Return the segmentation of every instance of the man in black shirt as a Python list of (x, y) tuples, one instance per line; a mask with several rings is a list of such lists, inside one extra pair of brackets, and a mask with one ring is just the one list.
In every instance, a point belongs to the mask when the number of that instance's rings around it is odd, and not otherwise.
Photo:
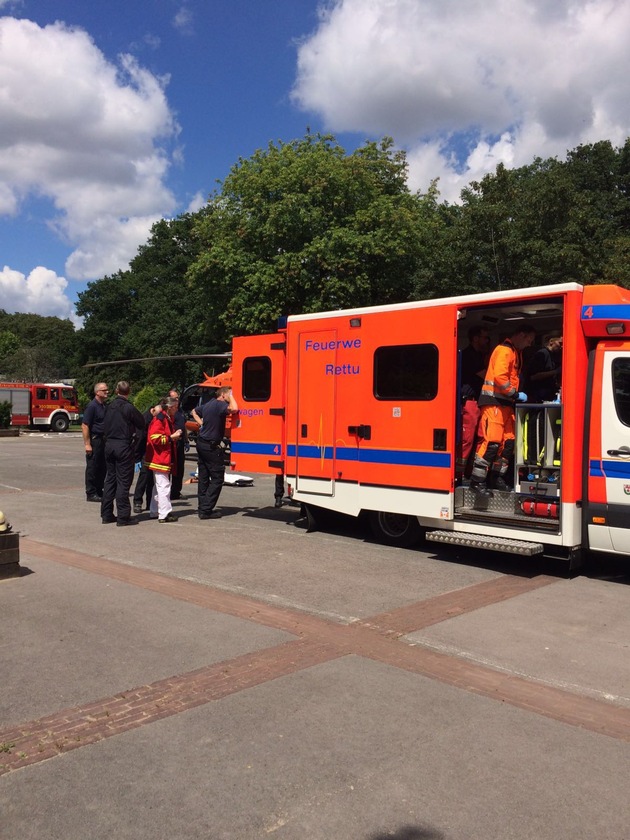
[[(554, 402), (561, 386), (563, 336), (554, 336), (547, 339), (543, 347), (536, 351), (526, 368), (525, 381), (525, 386), (529, 402), (534, 403)], [(545, 414), (542, 410), (530, 409), (527, 415), (525, 447), (523, 460), (529, 464), (538, 464), (543, 453), (545, 421)]]
[(105, 404), (109, 393), (107, 383), (99, 382), (94, 387), (94, 399), (88, 404), (83, 415), (82, 424), (82, 432), (84, 441), (86, 462), (85, 479), (86, 499), (90, 502), (100, 502), (102, 496), (106, 470), (103, 434), (105, 416), (107, 408)]
[(198, 468), (198, 514), (200, 519), (217, 518), (221, 515), (214, 511), (224, 482), (225, 470), (223, 437), (224, 439), (227, 414), (238, 412), (238, 407), (229, 387), (223, 387), (218, 390), (216, 397), (212, 397), (201, 409), (201, 417), (196, 410), (192, 411), (193, 418), (201, 425), (197, 438)]
[[(129, 383), (121, 380), (116, 387), (116, 399), (109, 405), (104, 425), (106, 475), (101, 506), (101, 517), (104, 524), (116, 521), (118, 526), (135, 524), (136, 520), (130, 519), (131, 507), (129, 499), (129, 492), (134, 472), (134, 456), (136, 437), (144, 432), (145, 424), (143, 416), (128, 400), (130, 389)], [(112, 511), (116, 500), (116, 518)]]
[(561, 379), (563, 336), (555, 336), (548, 339), (543, 347), (536, 351), (527, 367), (526, 376), (526, 386), (529, 402), (538, 403), (553, 401), (560, 387)]

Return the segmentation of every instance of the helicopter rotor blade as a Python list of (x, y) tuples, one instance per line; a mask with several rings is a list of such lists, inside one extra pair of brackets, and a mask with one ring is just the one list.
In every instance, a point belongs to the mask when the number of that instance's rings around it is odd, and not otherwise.
[(134, 363), (151, 362), (171, 360), (208, 359), (231, 359), (232, 353), (223, 353), (221, 354), (191, 354), (151, 357), (147, 357), (131, 359), (108, 361), (84, 364), (83, 368), (91, 368)]

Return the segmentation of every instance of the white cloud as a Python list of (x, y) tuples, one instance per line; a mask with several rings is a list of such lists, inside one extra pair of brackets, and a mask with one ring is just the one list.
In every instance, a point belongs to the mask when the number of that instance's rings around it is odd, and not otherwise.
[(65, 278), (59, 276), (53, 271), (40, 266), (33, 269), (28, 276), (4, 266), (0, 274), (0, 299), (4, 310), (10, 313), (17, 312), (27, 312), (47, 316), (56, 316), (62, 318), (70, 318), (77, 327), (81, 326), (81, 321), (74, 312), (74, 307), (65, 294), (68, 284)]
[(630, 133), (627, 82), (630, 71), (630, 3), (621, 0), (423, 0), (334, 0), (320, 10), (319, 28), (298, 47), (298, 73), (292, 97), (301, 108), (319, 113), (331, 130), (390, 135), (409, 152), (411, 187), (425, 189), (431, 179), (439, 175), (442, 196), (452, 201), (469, 181), (493, 170), (499, 161), (511, 166), (527, 165), (536, 156), (561, 156), (580, 143), (608, 139), (620, 145)]
[(190, 201), (188, 206), (186, 212), (191, 214), (195, 213), (202, 208), (207, 204), (207, 195), (198, 190)]
[(184, 5), (178, 11), (173, 19), (173, 27), (178, 30), (180, 34), (189, 35), (193, 34), (194, 30), (192, 25), (193, 21), (193, 16), (192, 12), (188, 7)]
[[(43, 28), (28, 20), (4, 17), (0, 21), (0, 213), (17, 215), (25, 197), (31, 194), (49, 198), (58, 212), (50, 225), (74, 249), (65, 266), (68, 277), (79, 280), (94, 279), (125, 267), (149, 232), (152, 223), (175, 209), (175, 198), (164, 184), (171, 157), (166, 146), (177, 137), (178, 128), (163, 91), (168, 79), (158, 79), (129, 55), (119, 56), (117, 64), (110, 63), (84, 31), (58, 23)], [(51, 307), (60, 306), (66, 281), (50, 272), (45, 284), (38, 286), (41, 269), (37, 268), (25, 280), (29, 300), (39, 300), (42, 307), (45, 295), (50, 295)]]

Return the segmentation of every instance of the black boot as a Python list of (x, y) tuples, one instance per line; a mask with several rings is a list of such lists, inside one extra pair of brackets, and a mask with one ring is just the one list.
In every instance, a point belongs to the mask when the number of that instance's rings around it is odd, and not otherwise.
[(495, 475), (491, 475), (489, 481), (489, 485), (495, 490), (505, 492), (509, 492), (510, 488), (501, 474), (497, 474)]
[(493, 492), (488, 487), (485, 481), (479, 481), (471, 480), (470, 484), (470, 488), (476, 495), (486, 497), (493, 497)]

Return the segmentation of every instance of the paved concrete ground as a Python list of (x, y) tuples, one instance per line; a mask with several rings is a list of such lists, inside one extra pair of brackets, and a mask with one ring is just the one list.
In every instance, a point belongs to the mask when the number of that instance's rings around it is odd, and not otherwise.
[(111, 838), (312, 838), (425, 840), (630, 838), (627, 791), (630, 766), (629, 569), (607, 563), (572, 581), (559, 576), (555, 567), (442, 547), (401, 551), (377, 545), (355, 524), (340, 523), (333, 531), (308, 534), (296, 508), (273, 509), (273, 478), (257, 475), (254, 488), (223, 488), (221, 520), (198, 521), (193, 498), (175, 505), (181, 521), (167, 527), (145, 519), (135, 529), (101, 525), (97, 506), (84, 502), (81, 438), (70, 434), (0, 439), (0, 506), (21, 534), (22, 577), (0, 583), (0, 833), (1, 840)]

